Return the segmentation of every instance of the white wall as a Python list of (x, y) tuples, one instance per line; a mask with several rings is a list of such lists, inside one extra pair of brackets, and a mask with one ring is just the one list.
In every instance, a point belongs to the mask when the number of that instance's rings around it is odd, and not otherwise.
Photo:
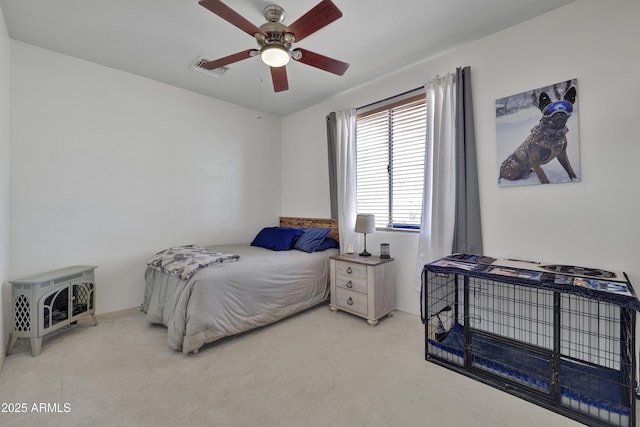
[[(640, 292), (640, 264), (637, 259), (640, 236), (640, 199), (638, 195), (638, 161), (640, 154), (636, 124), (638, 113), (637, 101), (640, 95), (640, 81), (634, 73), (640, 68), (640, 58), (634, 44), (640, 37), (640, 2), (633, 0), (602, 2), (598, 0), (580, 0), (558, 10), (457, 49), (446, 54), (399, 70), (394, 74), (283, 119), (283, 197), (283, 211), (294, 215), (311, 211), (329, 214), (325, 119), (326, 113), (344, 108), (361, 106), (423, 85), (429, 77), (455, 70), (457, 66), (471, 66), (478, 153), (480, 190), (485, 255), (538, 260), (626, 271)], [(499, 160), (497, 156), (494, 102), (498, 98), (570, 79), (578, 78), (581, 164), (582, 180), (577, 183), (500, 188), (497, 183)], [(374, 233), (368, 237), (368, 246), (378, 251), (380, 241), (389, 241), (398, 267), (396, 296), (398, 308), (415, 313), (420, 309), (414, 276), (417, 236), (408, 234)], [(307, 166), (309, 157), (318, 158), (320, 163), (301, 168), (302, 161)], [(314, 189), (314, 193), (303, 193), (304, 188)]]
[[(9, 240), (10, 212), (9, 213), (10, 195), (10, 104), (10, 42), (7, 31), (2, 10), (0, 7), (0, 350), (4, 349), (9, 331), (9, 309), (10, 293), (7, 282), (9, 278), (10, 241)], [(0, 351), (0, 368), (2, 365), (4, 351)]]
[(12, 165), (11, 184), (11, 277), (16, 278), (74, 264), (97, 265), (97, 312), (106, 312), (138, 306), (143, 298), (145, 261), (156, 252), (172, 245), (225, 243), (250, 240), (261, 227), (275, 224), (281, 208), (280, 161), (281, 119), (263, 114), (258, 120), (254, 111), (136, 76), (12, 40), (11, 45), (11, 139)]

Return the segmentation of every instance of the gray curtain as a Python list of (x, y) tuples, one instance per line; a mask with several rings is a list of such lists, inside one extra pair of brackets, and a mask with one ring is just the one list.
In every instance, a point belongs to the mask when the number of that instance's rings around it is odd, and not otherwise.
[(456, 115), (456, 160), (457, 164), (456, 171), (456, 217), (452, 253), (483, 254), (483, 249), (478, 182), (477, 161), (471, 85), (471, 72), (470, 67), (458, 68), (456, 72), (457, 86)]
[(337, 185), (337, 168), (336, 164), (337, 136), (337, 120), (335, 112), (332, 112), (326, 116), (327, 137), (328, 155), (329, 179), (330, 200), (331, 218), (338, 219)]

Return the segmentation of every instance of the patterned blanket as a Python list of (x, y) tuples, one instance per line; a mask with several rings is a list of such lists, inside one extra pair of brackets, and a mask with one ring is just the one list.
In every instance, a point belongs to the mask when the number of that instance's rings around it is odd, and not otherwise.
[(227, 254), (211, 251), (206, 248), (195, 245), (172, 247), (157, 253), (151, 259), (147, 261), (147, 265), (157, 268), (164, 272), (178, 276), (182, 279), (187, 280), (202, 268), (225, 262), (233, 262), (238, 260), (241, 256), (233, 254)]

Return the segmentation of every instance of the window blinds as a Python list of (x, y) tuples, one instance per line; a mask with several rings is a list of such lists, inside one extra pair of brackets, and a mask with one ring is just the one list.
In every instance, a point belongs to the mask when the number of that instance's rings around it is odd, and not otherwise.
[(356, 125), (357, 175), (357, 208), (358, 212), (375, 214), (376, 228), (420, 228), (424, 173), (424, 163), (426, 132), (426, 102), (424, 93), (421, 89), (359, 110)]

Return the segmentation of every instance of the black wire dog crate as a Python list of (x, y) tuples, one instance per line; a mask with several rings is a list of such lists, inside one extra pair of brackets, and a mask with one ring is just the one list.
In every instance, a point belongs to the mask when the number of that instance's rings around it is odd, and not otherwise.
[(589, 425), (600, 426), (635, 426), (636, 371), (635, 346), (635, 319), (640, 303), (626, 275), (622, 273), (579, 267), (510, 260), (463, 254), (454, 254), (424, 266), (422, 285), (422, 319), (425, 326), (425, 360), (441, 365)]

